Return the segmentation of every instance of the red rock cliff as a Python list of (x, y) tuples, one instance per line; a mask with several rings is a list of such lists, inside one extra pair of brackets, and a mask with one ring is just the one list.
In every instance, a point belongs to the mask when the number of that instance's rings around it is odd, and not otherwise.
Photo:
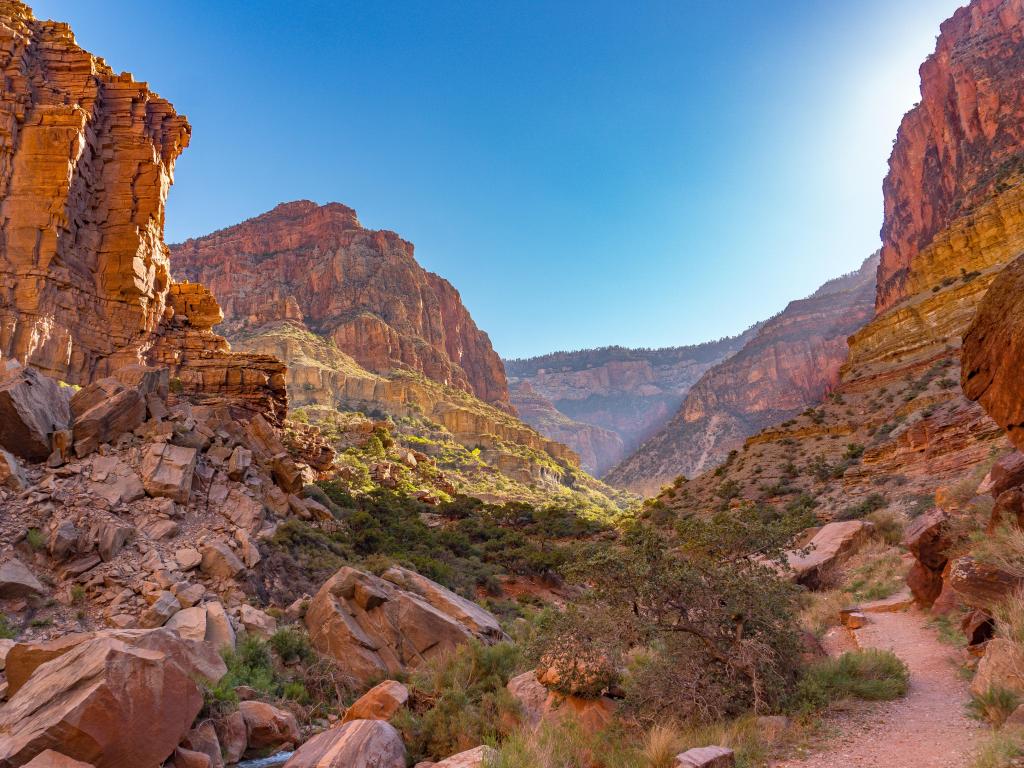
[(284, 319), (301, 321), (312, 331), (334, 341), (339, 348), (371, 371), (384, 372), (400, 364), (421, 372), (431, 379), (463, 389), (490, 403), (509, 409), (507, 384), (502, 364), (485, 333), (477, 328), (454, 287), (443, 278), (423, 270), (413, 257), (413, 245), (392, 232), (367, 230), (359, 224), (354, 210), (338, 203), (319, 206), (309, 200), (282, 204), (269, 212), (235, 226), (172, 247), (175, 273), (207, 284), (223, 306), (226, 320), (220, 329), (229, 337)]
[[(268, 357), (231, 355), (225, 339), (210, 332), (201, 308), (175, 313), (167, 247), (163, 241), (165, 205), (176, 159), (189, 142), (190, 126), (170, 104), (127, 73), (115, 74), (102, 60), (77, 46), (68, 24), (36, 20), (27, 6), (15, 0), (0, 0), (0, 243), (0, 360), (11, 357), (65, 381), (83, 385), (128, 363), (159, 362), (168, 365), (183, 394), (231, 400), (237, 396), (274, 418), (283, 414), (286, 402), (281, 363)], [(192, 286), (175, 292), (189, 296), (202, 287)], [(208, 296), (206, 314), (217, 304)]]
[(883, 248), (878, 273), (876, 308), (880, 313), (931, 284), (962, 267), (969, 271), (985, 265), (917, 258), (945, 227), (1005, 189), (1010, 178), (1024, 170), (1024, 93), (1019, 76), (1024, 66), (1024, 0), (976, 0), (943, 23), (934, 53), (921, 65), (921, 102), (906, 114), (900, 126), (884, 184), (885, 216), (882, 232)]

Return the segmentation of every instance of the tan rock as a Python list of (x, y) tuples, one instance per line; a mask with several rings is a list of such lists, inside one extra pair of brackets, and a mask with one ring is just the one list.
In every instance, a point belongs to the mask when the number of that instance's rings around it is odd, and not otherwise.
[(395, 713), (399, 711), (408, 700), (409, 692), (406, 686), (396, 681), (388, 680), (375, 686), (365, 693), (347, 709), (342, 722), (365, 719), (389, 721)]
[(245, 566), (228, 545), (220, 540), (204, 547), (202, 551), (202, 558), (200, 566), (201, 571), (216, 578), (230, 579), (245, 570)]
[(252, 757), (268, 755), (296, 745), (299, 741), (298, 723), (294, 715), (260, 701), (242, 701), (238, 706), (245, 722), (247, 746), (246, 755)]
[(724, 747), (714, 746), (709, 746), (689, 750), (676, 756), (676, 768), (730, 768), (735, 765), (735, 758), (733, 750)]
[(239, 619), (247, 634), (262, 638), (267, 639), (277, 631), (277, 622), (273, 617), (249, 604), (241, 604), (239, 611)]
[(949, 585), (966, 604), (976, 607), (989, 608), (1002, 600), (1022, 584), (1022, 580), (1009, 573), (989, 564), (980, 562), (970, 557), (962, 557), (950, 562), (947, 578)]
[(41, 665), (64, 654), (90, 637), (85, 633), (73, 633), (50, 641), (17, 643), (9, 649), (6, 659), (6, 675), (8, 683), (8, 697), (13, 696), (24, 685), (35, 670)]
[(560, 694), (549, 690), (538, 680), (535, 671), (528, 671), (511, 679), (507, 685), (507, 689), (520, 705), (524, 723), (529, 729), (535, 729), (543, 723), (555, 724), (570, 721), (587, 733), (594, 734), (606, 728), (611, 722), (617, 707), (616, 703), (608, 697), (592, 698)]
[(806, 550), (795, 550), (787, 553), (787, 562), (797, 582), (813, 588), (817, 583), (823, 569), (839, 563), (858, 549), (867, 538), (872, 527), (871, 523), (859, 520), (835, 522), (824, 525), (811, 541)]
[(993, 687), (1005, 688), (1019, 695), (1024, 695), (1024, 652), (1019, 645), (1001, 638), (994, 638), (987, 643), (984, 655), (979, 663), (970, 687), (972, 695), (981, 696)]
[(224, 761), (218, 735), (213, 723), (209, 720), (202, 720), (186, 734), (178, 747), (190, 750), (206, 758), (208, 765), (212, 768), (223, 768)]
[(29, 480), (20, 466), (16, 457), (6, 450), (0, 448), (0, 487), (4, 487), (10, 490), (18, 492), (23, 490), (27, 487)]
[(175, 559), (182, 571), (188, 571), (200, 565), (202, 557), (196, 549), (188, 547), (178, 549), (175, 553)]
[(92, 454), (101, 444), (112, 442), (120, 435), (134, 430), (144, 422), (146, 417), (146, 405), (144, 397), (138, 390), (127, 388), (114, 379), (108, 379), (90, 385), (77, 393), (73, 399), (91, 395), (91, 390), (96, 390), (96, 404), (76, 417), (73, 426), (73, 437), (76, 455), (82, 457)]
[(206, 612), (206, 642), (218, 650), (234, 650), (236, 642), (236, 635), (229, 618), (222, 604), (216, 600), (205, 604)]
[(150, 496), (159, 497), (166, 497), (180, 503), (187, 503), (191, 493), (192, 479), (196, 463), (197, 453), (195, 449), (178, 446), (167, 443), (157, 443), (149, 446), (144, 454), (141, 467), (143, 485)]
[(139, 625), (144, 628), (155, 628), (163, 626), (168, 620), (180, 610), (180, 604), (174, 594), (168, 591), (162, 591), (156, 600), (140, 615)]
[(24, 768), (96, 768), (91, 764), (82, 762), (68, 757), (51, 749), (47, 749), (40, 753), (26, 764)]
[(179, 746), (175, 749), (170, 761), (167, 765), (171, 768), (212, 768), (212, 763), (210, 757), (204, 753), (187, 749)]
[(237, 710), (218, 719), (213, 722), (225, 763), (229, 765), (239, 762), (243, 757), (247, 744), (247, 738), (245, 720), (241, 712)]
[(482, 745), (470, 750), (459, 753), (434, 764), (434, 768), (483, 768), (489, 765), (499, 757), (496, 749)]
[(0, 565), (0, 597), (4, 599), (38, 597), (47, 594), (47, 589), (20, 560), (13, 558)]
[(174, 630), (183, 638), (198, 641), (205, 641), (207, 632), (207, 609), (203, 606), (195, 606), (180, 610), (173, 614), (164, 625), (168, 629)]
[(285, 764), (285, 768), (405, 768), (407, 755), (401, 736), (395, 728), (386, 722), (377, 720), (355, 720), (320, 733), (303, 744)]

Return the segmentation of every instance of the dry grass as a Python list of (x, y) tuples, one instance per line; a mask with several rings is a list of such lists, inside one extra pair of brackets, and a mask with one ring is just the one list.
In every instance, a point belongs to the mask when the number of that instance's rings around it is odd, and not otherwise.
[(977, 536), (972, 548), (972, 554), (979, 561), (993, 566), (1005, 571), (1018, 578), (1024, 578), (1024, 531), (1019, 526), (1006, 524), (999, 527), (991, 534)]
[(840, 625), (839, 614), (840, 610), (848, 605), (850, 600), (849, 595), (843, 590), (835, 589), (821, 592), (807, 592), (803, 597), (803, 605), (800, 615), (800, 621), (801, 627), (815, 635), (820, 637), (832, 627)]

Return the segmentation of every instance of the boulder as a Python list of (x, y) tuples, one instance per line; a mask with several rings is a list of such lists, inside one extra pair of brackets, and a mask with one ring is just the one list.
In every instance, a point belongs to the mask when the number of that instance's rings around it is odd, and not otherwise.
[(291, 748), (299, 742), (299, 731), (296, 717), (292, 714), (261, 701), (243, 701), (238, 705), (245, 724), (247, 747), (244, 755), (251, 757), (260, 757), (275, 753), (285, 748)]
[(15, 456), (7, 450), (0, 448), (0, 486), (16, 492), (20, 492), (26, 488), (29, 481)]
[(906, 577), (907, 585), (917, 602), (925, 608), (932, 606), (942, 592), (943, 580), (941, 571), (933, 571), (915, 559)]
[(206, 754), (201, 752), (195, 751), (180, 746), (175, 749), (170, 762), (165, 764), (165, 768), (212, 768), (212, 762), (210, 757)]
[(0, 565), (0, 597), (5, 599), (16, 598), (40, 597), (47, 593), (46, 588), (20, 560), (13, 558)]
[(57, 382), (34, 369), (22, 367), (16, 363), (9, 362), (0, 366), (0, 446), (17, 456), (32, 461), (43, 461), (51, 454), (51, 436), (56, 431), (67, 429), (70, 423), (70, 411), (65, 393)]
[(585, 733), (594, 734), (606, 728), (611, 722), (617, 707), (616, 702), (608, 697), (592, 698), (561, 694), (546, 688), (538, 679), (535, 671), (528, 671), (511, 679), (506, 688), (519, 704), (524, 724), (533, 730), (543, 723), (557, 724), (570, 720)]
[[(491, 622), (479, 616), (471, 616), (462, 602), (452, 601), (448, 606), (449, 614), (434, 606), (419, 594), (399, 588), (391, 581), (345, 566), (324, 584), (310, 603), (305, 618), (311, 641), (318, 650), (340, 662), (344, 671), (359, 683), (364, 684), (383, 675), (393, 676), (433, 658), (452, 652), (457, 646), (474, 638), (488, 643), (496, 641)], [(455, 617), (466, 615), (466, 624)]]
[(793, 579), (797, 582), (812, 589), (817, 587), (820, 577), (826, 568), (840, 563), (855, 552), (867, 538), (873, 526), (868, 522), (860, 520), (845, 521), (829, 523), (821, 528), (811, 540), (807, 547), (788, 551), (785, 556)]
[(219, 651), (234, 650), (236, 642), (236, 636), (230, 620), (222, 604), (216, 600), (205, 604), (206, 612), (206, 642)]
[(382, 578), (403, 589), (419, 596), (432, 606), (471, 630), (476, 636), (496, 642), (507, 638), (496, 618), (490, 613), (477, 604), (460, 596), (437, 583), (413, 571), (397, 566), (393, 566), (382, 573)]
[(1000, 638), (995, 638), (986, 643), (984, 655), (979, 662), (970, 687), (971, 693), (976, 696), (980, 696), (994, 686), (1005, 688), (1020, 696), (1024, 695), (1024, 649), (1014, 642)]
[(208, 575), (216, 578), (229, 579), (245, 570), (245, 566), (229, 546), (224, 541), (217, 541), (205, 547), (202, 551), (200, 570)]
[(80, 414), (76, 414), (73, 427), (74, 452), (80, 457), (88, 456), (102, 444), (111, 442), (121, 434), (132, 432), (146, 420), (146, 405), (144, 397), (136, 390), (127, 388), (114, 379), (106, 379), (89, 385), (78, 392), (72, 400), (72, 409), (76, 411), (76, 403), (80, 406), (82, 397), (96, 390), (96, 403)]
[(202, 560), (202, 556), (196, 549), (189, 547), (178, 549), (175, 553), (175, 559), (179, 567), (183, 571), (187, 571), (199, 566)]
[(225, 763), (229, 765), (239, 762), (242, 758), (247, 746), (247, 738), (245, 720), (241, 712), (237, 710), (218, 719), (213, 722)]
[(1024, 491), (1019, 486), (1002, 492), (996, 499), (991, 513), (990, 520), (986, 528), (986, 533), (990, 534), (1003, 525), (1015, 525), (1024, 529)]
[(912, 520), (904, 532), (902, 544), (920, 562), (926, 567), (934, 571), (942, 571), (948, 559), (947, 552), (951, 542), (948, 537), (948, 515), (942, 509), (934, 509)]
[(139, 626), (146, 628), (155, 628), (163, 626), (167, 621), (179, 611), (181, 606), (174, 594), (168, 591), (161, 591), (157, 598), (139, 617)]
[(206, 640), (207, 628), (207, 611), (205, 606), (195, 606), (175, 612), (164, 625), (168, 629), (174, 630), (183, 638), (202, 642)]
[(380, 720), (389, 721), (407, 702), (409, 695), (407, 687), (401, 683), (393, 680), (387, 680), (373, 687), (362, 696), (347, 709), (342, 722), (348, 722), (354, 720)]
[(132, 527), (111, 521), (105, 521), (96, 528), (96, 537), (99, 555), (103, 561), (108, 562), (114, 559), (124, 546), (133, 532)]
[(26, 764), (23, 768), (96, 768), (91, 764), (82, 762), (68, 757), (51, 749), (47, 749), (40, 753)]
[(1023, 584), (1021, 579), (992, 565), (980, 562), (970, 557), (961, 557), (951, 562), (947, 576), (950, 587), (971, 607), (988, 608), (1001, 601), (1009, 594)]
[(170, 756), (202, 707), (203, 699), (196, 682), (175, 656), (152, 648), (133, 646), (110, 635), (85, 640), (64, 654), (41, 665), (0, 711), (0, 767), (9, 768), (21, 765), (44, 750), (55, 747), (69, 757), (103, 768), (158, 766)]
[(41, 665), (64, 654), (89, 638), (87, 633), (74, 633), (49, 641), (16, 643), (9, 650), (6, 657), (6, 674), (8, 685), (8, 697), (13, 696), (27, 681), (33, 672)]
[(400, 733), (388, 723), (378, 720), (355, 720), (330, 729), (315, 736), (302, 745), (285, 764), (284, 768), (406, 768), (406, 751)]
[(150, 445), (145, 451), (141, 465), (142, 481), (147, 494), (154, 497), (165, 497), (180, 503), (187, 503), (191, 493), (192, 480), (197, 460), (197, 451), (193, 448), (178, 446), (168, 443), (156, 443)]
[(691, 749), (676, 756), (675, 768), (730, 768), (735, 765), (735, 758), (733, 750), (718, 746), (709, 746)]
[(210, 720), (203, 720), (188, 732), (179, 745), (179, 748), (184, 748), (205, 757), (210, 768), (223, 768), (224, 764), (221, 747), (215, 727)]
[(245, 629), (246, 633), (264, 639), (269, 639), (277, 630), (277, 622), (274, 618), (263, 611), (248, 604), (241, 604), (239, 611), (239, 621)]
[(1024, 454), (1019, 451), (1014, 451), (996, 461), (976, 491), (978, 495), (990, 494), (993, 498), (997, 498), (1004, 492), (1010, 489), (1024, 484)]
[(434, 768), (483, 768), (498, 758), (498, 751), (488, 746), (482, 745), (467, 751), (462, 752), (444, 759), (434, 764)]
[(52, 531), (48, 545), (48, 551), (55, 560), (64, 560), (75, 551), (79, 537), (79, 532), (74, 524), (69, 520), (65, 520), (57, 525)]

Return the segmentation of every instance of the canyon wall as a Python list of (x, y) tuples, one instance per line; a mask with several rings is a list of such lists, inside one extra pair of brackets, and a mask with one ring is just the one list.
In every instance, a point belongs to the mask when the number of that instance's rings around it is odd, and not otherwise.
[(175, 274), (208, 285), (223, 307), (226, 319), (219, 329), (230, 339), (283, 319), (299, 322), (375, 373), (385, 373), (398, 366), (409, 367), (435, 381), (464, 390), (497, 407), (510, 410), (505, 371), (486, 334), (477, 328), (455, 288), (442, 278), (421, 268), (413, 256), (413, 245), (392, 232), (363, 229), (352, 209), (337, 203), (320, 206), (307, 200), (278, 205), (271, 211), (231, 227), (171, 247)]
[(27, 6), (15, 0), (1, 0), (0, 5), (0, 63), (4, 84), (0, 97), (0, 360), (12, 358), (72, 384), (86, 384), (128, 364), (157, 362), (168, 365), (178, 392), (254, 407), (277, 420), (285, 413), (286, 401), (281, 362), (260, 356), (233, 357), (224, 338), (217, 336), (184, 299), (196, 289), (174, 286), (169, 271), (169, 253), (163, 239), (165, 206), (176, 159), (188, 144), (191, 126), (172, 106), (128, 73), (116, 74), (103, 60), (78, 47), (68, 24), (36, 20)]
[[(756, 332), (757, 326), (738, 336), (694, 346), (658, 349), (635, 349), (612, 347), (571, 352), (558, 352), (538, 357), (503, 361), (512, 386), (512, 401), (525, 420), (544, 434), (567, 443), (585, 457), (592, 453), (594, 470), (600, 474), (612, 467), (667, 421), (678, 408), (690, 388), (705, 371), (738, 351)], [(588, 425), (618, 435), (618, 441), (610, 439), (601, 432), (589, 431)], [(561, 416), (553, 414), (537, 398), (547, 400)]]
[(866, 322), (872, 314), (877, 256), (867, 259), (857, 272), (831, 281), (807, 298), (792, 302), (778, 315), (766, 322), (738, 353), (708, 370), (692, 388), (674, 418), (608, 475), (609, 482), (649, 494), (681, 474), (690, 476), (719, 465), (731, 451), (740, 448), (747, 437), (772, 424), (784, 420), (814, 404), (838, 383), (840, 367), (847, 357), (847, 336)]

